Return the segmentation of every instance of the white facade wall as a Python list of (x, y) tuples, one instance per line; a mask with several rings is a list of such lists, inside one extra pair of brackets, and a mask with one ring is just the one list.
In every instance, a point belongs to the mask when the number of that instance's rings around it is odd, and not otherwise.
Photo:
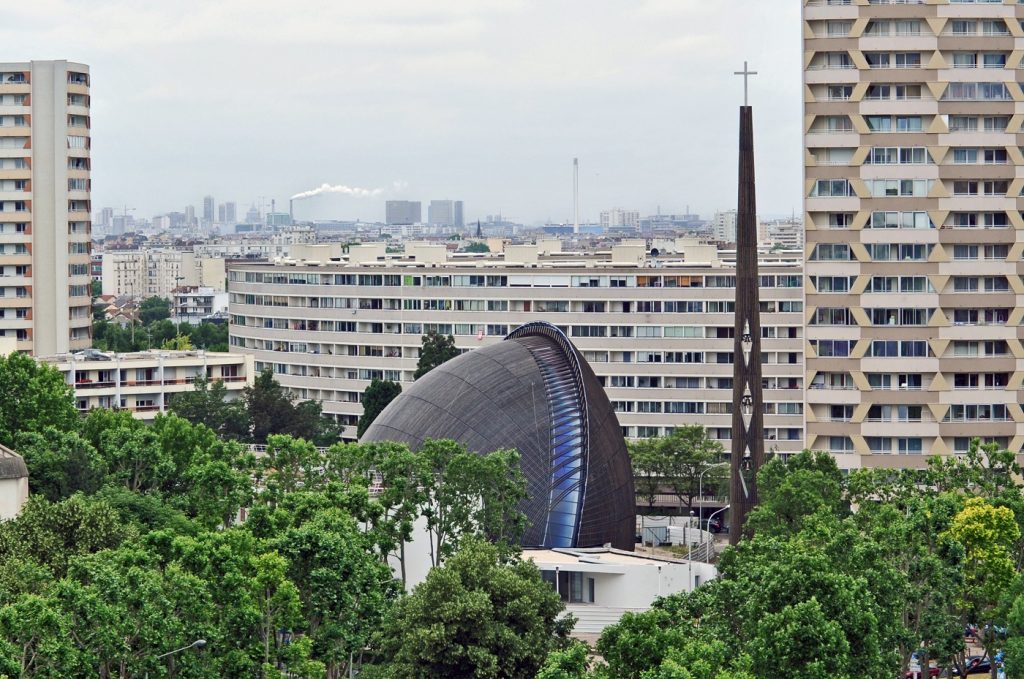
[[(347, 425), (346, 436), (354, 438), (362, 392), (374, 378), (410, 383), (417, 365), (422, 333), (431, 328), (454, 336), (457, 348), (467, 350), (501, 341), (505, 334), (523, 323), (542, 319), (564, 329), (602, 381), (627, 437), (657, 436), (683, 424), (702, 424), (727, 446), (731, 430), (733, 324), (733, 270), (727, 262), (688, 265), (680, 260), (611, 265), (608, 255), (590, 257), (563, 253), (548, 259), (523, 256), (518, 245), (505, 251), (513, 265), (498, 257), (474, 265), (449, 261), (314, 265), (232, 264), (229, 273), (230, 351), (254, 354), (257, 370), (272, 369), (281, 383), (301, 398), (322, 400), (325, 412)], [(789, 260), (762, 264), (762, 316), (765, 356), (766, 448), (784, 453), (801, 450), (803, 442), (803, 295), (800, 263)]]
[(14, 337), (19, 351), (42, 354), (88, 347), (91, 343), (90, 274), (91, 223), (89, 67), (65, 61), (34, 61), (18, 63), (0, 63), (0, 166), (0, 335)]
[(153, 350), (128, 354), (107, 354), (109, 360), (101, 360), (81, 354), (69, 354), (41, 357), (37, 360), (55, 366), (65, 377), (66, 382), (73, 387), (76, 407), (82, 413), (96, 407), (127, 409), (140, 419), (149, 420), (166, 411), (171, 397), (177, 393), (192, 391), (196, 377), (204, 377), (210, 381), (223, 380), (231, 399), (240, 397), (244, 388), (252, 385), (255, 376), (252, 356), (217, 352), (193, 351), (167, 351)]

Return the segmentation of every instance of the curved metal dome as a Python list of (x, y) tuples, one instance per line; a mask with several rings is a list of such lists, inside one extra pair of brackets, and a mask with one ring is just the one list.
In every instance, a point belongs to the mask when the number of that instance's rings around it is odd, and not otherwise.
[(618, 421), (604, 390), (585, 360), (559, 328), (539, 321), (516, 328), (502, 342), (465, 353), (432, 370), (395, 399), (376, 419), (360, 440), (405, 442), (415, 450), (426, 439), (451, 438), (477, 453), (486, 453), (506, 447), (518, 450), (529, 496), (520, 508), (530, 520), (522, 545), (552, 547), (591, 547), (609, 543), (618, 549), (633, 550), (635, 527), (635, 495), (631, 465)]

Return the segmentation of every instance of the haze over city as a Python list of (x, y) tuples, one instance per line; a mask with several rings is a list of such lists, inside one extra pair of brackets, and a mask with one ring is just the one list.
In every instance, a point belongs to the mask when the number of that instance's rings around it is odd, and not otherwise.
[(296, 217), (381, 220), (384, 199), (465, 199), (467, 220), (498, 212), (522, 222), (571, 221), (571, 158), (581, 158), (581, 220), (597, 220), (599, 211), (618, 204), (647, 213), (691, 210), (705, 215), (735, 206), (735, 108), (742, 100), (742, 83), (733, 74), (746, 58), (761, 75), (751, 78), (751, 100), (758, 105), (756, 120), (760, 211), (767, 215), (799, 212), (801, 183), (799, 3), (675, 0), (551, 2), (504, 0), (359, 2), (141, 2), (39, 0), (1, 10), (0, 35), (7, 53), (89, 62), (93, 75), (94, 205), (131, 205), (141, 217), (200, 204), (204, 194), (238, 202), (241, 210), (262, 198), (279, 200), (326, 184), (347, 186), (360, 191), (319, 195), (296, 205)]

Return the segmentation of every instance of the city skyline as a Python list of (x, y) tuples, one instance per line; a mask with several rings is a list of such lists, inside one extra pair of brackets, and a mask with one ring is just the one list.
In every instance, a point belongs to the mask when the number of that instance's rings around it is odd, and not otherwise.
[[(406, 1), (316, 7), (305, 2), (287, 10), (268, 3), (190, 3), (175, 9), (91, 3), (89, 12), (76, 12), (68, 0), (46, 0), (7, 10), (14, 20), (0, 31), (10, 52), (75, 60), (93, 65), (95, 206), (130, 204), (140, 217), (201, 205), (202, 195), (232, 196), (241, 206), (275, 197), (279, 208), (292, 195), (329, 183), (382, 191), (373, 197), (332, 194), (296, 202), (296, 217), (384, 220), (384, 199), (427, 201), (457, 194), (467, 202), (466, 222), (500, 212), (524, 223), (572, 220), (571, 161), (581, 158), (581, 219), (596, 223), (602, 210), (619, 205), (645, 213), (690, 211), (708, 214), (734, 206), (735, 152), (730, 143), (734, 108), (742, 99), (742, 84), (732, 74), (746, 58), (761, 75), (751, 80), (751, 101), (761, 106), (756, 129), (762, 146), (764, 214), (788, 214), (800, 204), (799, 10), (737, 0), (734, 13), (690, 2), (647, 1), (626, 9), (609, 2), (591, 2), (583, 20), (567, 5), (541, 6), (523, 2), (434, 3), (428, 11)], [(54, 24), (53, 16), (76, 17), (75, 23)]]

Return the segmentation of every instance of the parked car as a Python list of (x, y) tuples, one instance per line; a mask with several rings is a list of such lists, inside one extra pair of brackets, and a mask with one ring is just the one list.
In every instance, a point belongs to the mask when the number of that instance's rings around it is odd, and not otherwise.
[(701, 520), (701, 529), (717, 534), (722, 532), (723, 528), (721, 521), (717, 518), (711, 518), (713, 519)]
[(923, 670), (910, 670), (905, 673), (905, 679), (915, 679), (920, 676), (923, 679), (926, 677), (938, 677), (942, 674), (943, 670), (936, 666), (928, 667), (927, 673)]
[(991, 662), (986, 656), (970, 656), (966, 662), (966, 675), (979, 674), (990, 674), (991, 670)]

